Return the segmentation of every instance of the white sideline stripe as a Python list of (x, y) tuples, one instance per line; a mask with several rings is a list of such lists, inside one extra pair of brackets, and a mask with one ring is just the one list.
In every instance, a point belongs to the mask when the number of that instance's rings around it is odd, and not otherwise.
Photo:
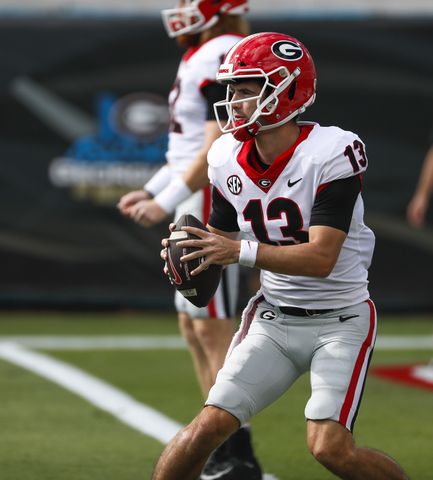
[(138, 402), (128, 395), (105, 382), (77, 368), (43, 354), (29, 351), (17, 344), (2, 342), (0, 346), (0, 358), (8, 361), (48, 379), (85, 399), (97, 407), (111, 414), (122, 422), (136, 430), (152, 437), (163, 443), (169, 442), (183, 425), (174, 421), (155, 410)]
[[(186, 349), (186, 345), (184, 341), (181, 337), (176, 335), (168, 336), (145, 336), (141, 335), (133, 336), (52, 336), (28, 335), (26, 336), (0, 336), (0, 346), (3, 342), (14, 343), (31, 348), (50, 350), (89, 350), (108, 349), (112, 350), (121, 349), (135, 350), (158, 349)], [(433, 349), (433, 335), (404, 336), (390, 335), (382, 335), (377, 338), (375, 350), (426, 350)]]
[(5, 341), (19, 344), (31, 348), (51, 350), (89, 350), (108, 349), (112, 350), (121, 349), (136, 350), (157, 349), (186, 349), (186, 344), (182, 338), (176, 335), (170, 336), (85, 336), (50, 336), (29, 335), (25, 336), (0, 336), (0, 345)]
[(388, 335), (381, 335), (377, 337), (375, 349), (380, 350), (428, 350), (433, 349), (433, 335), (418, 335), (410, 336)]

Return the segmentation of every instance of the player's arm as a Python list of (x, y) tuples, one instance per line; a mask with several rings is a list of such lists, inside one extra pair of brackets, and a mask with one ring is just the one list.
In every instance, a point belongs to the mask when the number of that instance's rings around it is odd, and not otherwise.
[(255, 265), (256, 267), (278, 273), (316, 277), (327, 277), (332, 271), (336, 263), (345, 239), (347, 235), (344, 231), (331, 227), (323, 226), (314, 226), (309, 229), (309, 242), (301, 244), (288, 246), (275, 246), (264, 244), (260, 244), (257, 253)]
[(193, 162), (183, 176), (183, 179), (191, 192), (195, 192), (203, 188), (209, 184), (209, 180), (207, 172), (208, 167), (207, 160), (207, 156), (210, 148), (215, 140), (221, 136), (221, 132), (216, 121), (214, 120), (208, 120), (205, 125), (205, 136), (204, 143)]
[[(184, 257), (184, 261), (200, 256), (205, 256), (206, 260), (193, 274), (197, 274), (211, 263), (226, 264), (238, 262), (248, 266), (252, 266), (278, 273), (293, 275), (320, 277), (326, 277), (332, 272), (349, 229), (355, 204), (361, 188), (360, 177), (356, 176), (349, 178), (332, 182), (324, 188), (317, 195), (311, 216), (308, 242), (294, 245), (278, 246), (244, 240), (240, 242), (214, 233), (201, 232), (188, 230), (201, 237), (201, 240), (192, 240), (178, 245), (201, 247), (201, 251), (192, 253)], [(227, 203), (219, 202), (227, 208)], [(214, 221), (212, 216), (210, 222)]]
[(272, 250), (282, 247), (274, 247), (270, 245), (261, 245), (257, 253), (256, 266), (278, 273), (319, 277), (327, 277), (332, 271), (337, 261), (343, 244), (349, 230), (355, 204), (361, 189), (361, 175), (351, 177), (331, 182), (323, 186), (317, 194), (311, 214), (308, 243), (304, 243), (283, 248), (278, 253)]
[(200, 91), (207, 105), (206, 121), (205, 125), (204, 140), (202, 147), (196, 157), (182, 177), (183, 181), (190, 191), (193, 193), (207, 186), (209, 182), (207, 171), (208, 169), (207, 157), (209, 150), (212, 145), (222, 134), (222, 133), (215, 118), (214, 103), (224, 98), (226, 94), (226, 87), (214, 81), (204, 81)]
[(424, 223), (429, 201), (433, 191), (433, 147), (432, 145), (426, 155), (415, 192), (407, 208), (407, 217), (409, 222), (416, 227), (421, 227)]

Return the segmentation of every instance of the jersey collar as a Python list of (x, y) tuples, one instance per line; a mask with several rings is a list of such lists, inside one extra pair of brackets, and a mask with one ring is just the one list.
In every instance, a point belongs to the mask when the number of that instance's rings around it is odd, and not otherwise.
[(259, 166), (253, 167), (258, 164), (255, 155), (255, 140), (251, 139), (244, 143), (237, 157), (237, 161), (251, 181), (260, 188), (263, 192), (267, 193), (274, 184), (292, 157), (297, 147), (307, 138), (314, 127), (314, 124), (307, 124), (305, 125), (300, 125), (300, 133), (294, 144), (287, 150), (278, 156), (268, 168), (264, 172)]

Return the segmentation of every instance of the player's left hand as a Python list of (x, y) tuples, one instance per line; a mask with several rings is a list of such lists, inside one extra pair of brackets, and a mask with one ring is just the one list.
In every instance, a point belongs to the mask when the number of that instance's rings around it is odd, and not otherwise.
[[(163, 271), (165, 275), (169, 276), (169, 274), (167, 264), (167, 259), (168, 255), (167, 253), (167, 249), (169, 245), (169, 238), (163, 238), (161, 242), (161, 244), (163, 248), (160, 252), (160, 256), (164, 263)], [(174, 224), (176, 223), (170, 223), (169, 228), (170, 232), (174, 230), (176, 225)]]
[(201, 238), (197, 239), (185, 240), (178, 242), (178, 247), (187, 247), (200, 248), (198, 250), (181, 257), (181, 262), (187, 262), (196, 258), (203, 257), (206, 259), (190, 274), (194, 276), (207, 269), (211, 264), (226, 265), (239, 262), (240, 241), (229, 239), (223, 236), (219, 235), (193, 227), (181, 227), (184, 230)]
[(164, 220), (169, 214), (163, 209), (153, 200), (144, 200), (136, 203), (130, 210), (129, 214), (132, 219), (138, 223), (146, 227), (152, 226)]

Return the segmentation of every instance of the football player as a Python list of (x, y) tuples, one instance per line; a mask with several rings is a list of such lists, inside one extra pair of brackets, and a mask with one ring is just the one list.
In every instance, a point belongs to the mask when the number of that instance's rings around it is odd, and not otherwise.
[[(169, 97), (171, 117), (167, 162), (145, 186), (143, 190), (131, 192), (120, 199), (119, 208), (122, 213), (147, 227), (159, 222), (175, 211), (175, 219), (186, 213), (192, 213), (206, 225), (210, 210), (211, 196), (207, 171), (207, 153), (213, 141), (221, 135), (215, 116), (213, 104), (225, 95), (225, 87), (216, 82), (216, 73), (223, 57), (233, 45), (248, 33), (248, 25), (243, 15), (247, 10), (247, 0), (182, 0), (176, 8), (162, 11), (163, 20), (169, 36), (176, 39), (178, 44), (187, 49), (180, 63), (175, 81)], [(177, 292), (175, 299), (181, 332), (189, 347), (200, 386), (205, 400), (223, 363), (227, 350), (236, 328), (233, 318), (237, 301), (238, 266), (234, 265), (224, 271), (219, 288), (207, 308), (196, 308)], [(245, 480), (261, 479), (261, 470), (252, 450), (248, 426), (242, 428), (214, 453), (206, 466), (201, 478), (205, 480), (232, 478), (223, 474), (230, 471), (233, 463), (237, 464)]]
[[(244, 310), (241, 326), (234, 338), (227, 357), (202, 411), (165, 449), (155, 469), (153, 480), (194, 480), (205, 462), (207, 455), (231, 433), (255, 414), (276, 400), (305, 372), (310, 372), (311, 394), (305, 408), (308, 448), (318, 461), (340, 479), (402, 480), (408, 478), (394, 460), (379, 451), (356, 446), (352, 435), (376, 335), (376, 309), (369, 296), (367, 274), (374, 248), (374, 234), (363, 222), (362, 176), (368, 164), (364, 143), (357, 135), (334, 126), (328, 127), (299, 120), (299, 115), (315, 100), (316, 74), (312, 57), (303, 44), (293, 37), (277, 33), (260, 33), (243, 39), (231, 49), (219, 70), (218, 79), (228, 85), (226, 99), (216, 104), (216, 111), (223, 107), (229, 119), (219, 118), (222, 130), (233, 135), (224, 135), (214, 143), (209, 153), (209, 174), (213, 189), (213, 209), (208, 223), (210, 232), (188, 227), (183, 228), (201, 239), (179, 242), (178, 246), (199, 247), (198, 251), (183, 256), (183, 262), (200, 257), (207, 259), (191, 273), (197, 275), (210, 264), (228, 265), (236, 263), (261, 270), (261, 288)], [(245, 235), (241, 241), (234, 239), (240, 230)]]

